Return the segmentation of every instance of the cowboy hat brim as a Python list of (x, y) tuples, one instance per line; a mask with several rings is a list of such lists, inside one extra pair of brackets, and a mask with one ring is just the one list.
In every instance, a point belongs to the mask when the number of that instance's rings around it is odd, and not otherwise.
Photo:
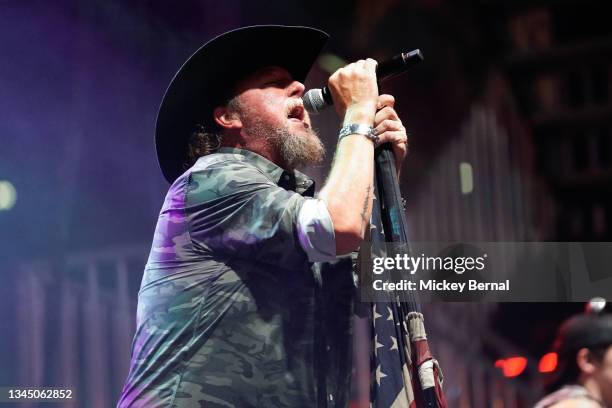
[(196, 124), (205, 124), (212, 120), (212, 112), (214, 108), (226, 102), (235, 84), (247, 75), (267, 66), (279, 66), (285, 68), (295, 80), (303, 82), (310, 69), (329, 37), (325, 32), (313, 28), (292, 26), (262, 25), (241, 28), (224, 33), (209, 41), (196, 51), (181, 67), (172, 80), (163, 98), (157, 117), (155, 138), (158, 161), (165, 178), (171, 183), (184, 172), (183, 164), (185, 160), (189, 138)]

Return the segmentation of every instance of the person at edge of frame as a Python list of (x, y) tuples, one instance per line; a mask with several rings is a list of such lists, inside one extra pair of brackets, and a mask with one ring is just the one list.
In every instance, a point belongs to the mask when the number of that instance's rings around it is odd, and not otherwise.
[(547, 380), (546, 388), (550, 393), (536, 404), (534, 408), (601, 408), (612, 407), (612, 315), (603, 313), (605, 305), (604, 299), (599, 299), (590, 302), (587, 306), (587, 313), (570, 317), (559, 328), (553, 348), (557, 354), (558, 364)]
[(309, 27), (251, 26), (224, 33), (202, 46), (178, 71), (165, 94), (157, 117), (156, 148), (162, 172), (171, 185), (160, 213), (138, 297), (137, 328), (132, 345), (130, 370), (117, 406), (122, 407), (301, 407), (348, 406), (351, 363), (351, 324), (353, 283), (350, 258), (345, 256), (358, 248), (364, 237), (373, 204), (374, 145), (391, 142), (398, 170), (407, 154), (407, 133), (396, 113), (392, 96), (378, 94), (374, 59), (356, 61), (334, 72), (328, 82), (336, 111), (342, 123), (331, 169), (324, 186), (314, 198), (314, 182), (296, 169), (322, 161), (324, 149), (302, 104), (303, 81), (328, 38), (326, 33)]

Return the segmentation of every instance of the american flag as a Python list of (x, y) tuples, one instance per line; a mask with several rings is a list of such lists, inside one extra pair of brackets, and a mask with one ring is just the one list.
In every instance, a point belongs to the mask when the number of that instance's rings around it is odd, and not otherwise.
[(411, 362), (405, 360), (404, 356), (411, 356), (410, 345), (403, 333), (407, 333), (403, 321), (396, 317), (390, 303), (379, 303), (373, 303), (372, 317), (374, 334), (374, 351), (372, 368), (374, 377), (372, 395), (372, 407), (377, 408), (416, 408), (411, 375)]
[[(387, 299), (372, 304), (373, 353), (371, 368), (373, 372), (372, 390), (370, 398), (372, 408), (412, 408), (421, 407), (446, 408), (446, 403), (441, 389), (442, 375), (438, 363), (432, 356), (429, 350), (422, 314), (415, 294), (409, 291), (400, 298), (397, 294), (389, 293)], [(405, 215), (390, 146), (386, 145), (376, 151), (376, 172), (375, 195), (370, 226), (371, 255), (390, 256), (384, 242), (392, 242), (400, 246), (390, 250), (410, 253)]]

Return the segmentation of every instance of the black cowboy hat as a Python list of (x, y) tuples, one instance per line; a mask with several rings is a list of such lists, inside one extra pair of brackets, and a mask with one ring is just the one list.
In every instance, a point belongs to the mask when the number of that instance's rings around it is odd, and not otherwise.
[(157, 117), (155, 141), (158, 160), (164, 177), (171, 183), (184, 172), (183, 164), (185, 159), (190, 135), (195, 129), (196, 124), (211, 125), (213, 108), (227, 102), (237, 81), (265, 66), (279, 66), (287, 69), (294, 79), (303, 82), (311, 67), (329, 37), (325, 32), (310, 27), (269, 25), (243, 27), (219, 35), (202, 46), (184, 63), (172, 80), (163, 98)]

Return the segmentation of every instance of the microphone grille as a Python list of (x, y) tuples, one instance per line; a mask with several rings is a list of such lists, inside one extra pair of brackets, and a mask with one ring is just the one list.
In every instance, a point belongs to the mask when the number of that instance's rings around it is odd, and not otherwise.
[(322, 111), (326, 106), (322, 93), (322, 89), (315, 89), (308, 90), (302, 97), (303, 103), (304, 103), (304, 107), (308, 112), (312, 114), (316, 114)]

